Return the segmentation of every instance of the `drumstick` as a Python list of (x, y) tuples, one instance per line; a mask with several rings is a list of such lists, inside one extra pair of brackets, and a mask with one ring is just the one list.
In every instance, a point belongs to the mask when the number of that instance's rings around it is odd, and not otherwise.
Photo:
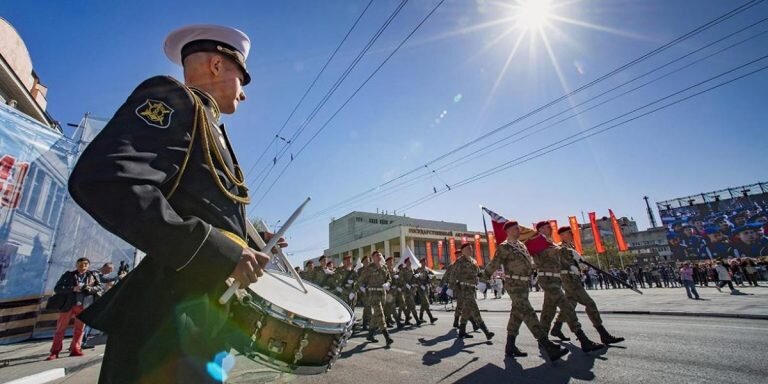
[[(280, 258), (286, 267), (290, 270), (293, 277), (298, 281), (300, 286), (305, 293), (309, 293), (304, 284), (303, 280), (300, 276), (296, 271), (293, 266), (285, 255), (280, 247), (276, 247), (277, 251), (276, 255)], [(264, 228), (265, 230), (269, 231), (269, 229), (263, 221), (259, 220), (258, 224)], [(256, 231), (252, 224), (249, 221), (249, 230)]]
[[(300, 214), (305, 206), (311, 199), (308, 197), (293, 213), (277, 233), (272, 236), (272, 237), (262, 249), (262, 252), (270, 252), (272, 248), (276, 246), (279, 239), (283, 237), (287, 230), (290, 226)], [(240, 286), (239, 281), (235, 280), (220, 298), (219, 301), (220, 304), (226, 304)]]

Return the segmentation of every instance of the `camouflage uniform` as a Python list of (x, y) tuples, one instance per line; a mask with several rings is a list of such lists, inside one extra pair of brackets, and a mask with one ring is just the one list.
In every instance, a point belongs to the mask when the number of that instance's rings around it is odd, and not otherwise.
[(562, 285), (560, 277), (561, 265), (561, 254), (568, 251), (552, 244), (549, 247), (537, 254), (537, 265), (539, 270), (538, 279), (539, 284), (544, 291), (544, 300), (540, 320), (541, 324), (548, 330), (556, 313), (557, 307), (560, 308), (562, 319), (568, 324), (571, 331), (575, 333), (581, 330), (581, 326), (576, 316), (573, 304), (567, 300), (562, 290)]
[(373, 262), (360, 270), (360, 284), (366, 287), (366, 292), (368, 296), (369, 304), (372, 308), (373, 312), (371, 319), (369, 338), (371, 340), (376, 330), (381, 330), (387, 339), (387, 344), (391, 343), (385, 323), (383, 308), (383, 303), (385, 296), (384, 284), (391, 283), (391, 279), (388, 269)]
[(458, 289), (457, 298), (461, 296), (462, 304), (462, 310), (459, 328), (459, 337), (466, 337), (470, 338), (473, 336), (466, 334), (466, 325), (469, 319), (473, 319), (479, 328), (483, 330), (489, 340), (493, 337), (493, 333), (489, 332), (483, 321), (478, 308), (476, 300), (476, 291), (479, 269), (468, 257), (462, 256), (456, 261), (453, 274)]
[(406, 318), (404, 322), (408, 323), (412, 314), (412, 316), (419, 326), (423, 321), (419, 319), (416, 310), (415, 295), (417, 282), (414, 276), (414, 273), (409, 264), (405, 264), (403, 268), (400, 269), (400, 278), (402, 282), (402, 289), (405, 307)]
[(401, 271), (399, 268), (395, 267), (389, 271), (392, 277), (392, 288), (389, 293), (394, 297), (393, 306), (393, 313), (396, 306), (396, 314), (395, 319), (398, 323), (402, 321), (402, 314), (405, 308), (405, 302), (403, 292), (404, 294), (405, 285), (401, 276)]
[(351, 267), (348, 269), (341, 267), (335, 270), (334, 274), (331, 278), (332, 283), (331, 284), (332, 292), (353, 309), (355, 308), (357, 293), (357, 272)]
[[(561, 254), (561, 276), (562, 286), (565, 293), (566, 297), (575, 307), (577, 303), (585, 306), (585, 310), (592, 324), (597, 327), (602, 325), (602, 320), (595, 302), (588, 294), (582, 284), (581, 275), (571, 255), (567, 254)], [(575, 250), (571, 244), (563, 243), (561, 245), (564, 249)], [(557, 321), (561, 322), (565, 321), (561, 312), (557, 317)]]
[(432, 283), (431, 282), (430, 274), (426, 267), (423, 264), (422, 267), (416, 270), (416, 274), (414, 275), (418, 293), (420, 305), (419, 319), (423, 321), (423, 317), (425, 310), (429, 317), (430, 322), (434, 323), (437, 319), (432, 316), (430, 309), (429, 296)]
[(453, 291), (453, 296), (456, 302), (454, 314), (454, 327), (458, 328), (463, 307), (463, 300), (458, 293), (458, 289), (454, 275), (455, 269), (457, 263), (455, 260), (446, 270), (443, 280), (447, 283), (449, 288)]
[(546, 338), (547, 329), (540, 323), (528, 298), (529, 292), (529, 281), (533, 268), (530, 256), (523, 243), (517, 240), (511, 242), (505, 241), (499, 245), (492, 261), (484, 270), (489, 277), (503, 265), (505, 274), (504, 287), (511, 300), (511, 307), (510, 316), (507, 326), (507, 335), (516, 336), (523, 321), (536, 339)]

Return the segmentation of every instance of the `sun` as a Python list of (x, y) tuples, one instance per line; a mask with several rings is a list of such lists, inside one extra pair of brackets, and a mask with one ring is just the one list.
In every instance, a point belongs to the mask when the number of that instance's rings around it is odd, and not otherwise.
[(514, 10), (515, 14), (516, 26), (524, 31), (539, 30), (548, 24), (552, 15), (551, 10), (551, 4), (550, 0), (518, 0)]

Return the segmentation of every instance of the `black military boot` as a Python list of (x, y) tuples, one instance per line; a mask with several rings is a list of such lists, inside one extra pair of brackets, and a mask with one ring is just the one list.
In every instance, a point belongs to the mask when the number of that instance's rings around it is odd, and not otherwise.
[(507, 335), (505, 350), (505, 355), (508, 357), (525, 357), (529, 355), (521, 351), (515, 346), (516, 335)]
[(570, 352), (565, 348), (557, 345), (553, 343), (545, 336), (538, 340), (539, 345), (544, 351), (547, 356), (552, 363)]
[(626, 339), (622, 337), (615, 337), (608, 333), (608, 331), (601, 325), (595, 327), (600, 335), (601, 342), (606, 345), (614, 344), (622, 342)]
[(453, 327), (455, 328), (459, 328), (459, 316), (455, 316), (454, 318)]
[(438, 319), (438, 318), (432, 316), (431, 313), (428, 313), (430, 317), (430, 324), (434, 324)]
[(486, 325), (484, 324), (483, 323), (480, 327), (480, 328), (486, 336), (487, 340), (491, 340), (495, 334), (495, 333), (489, 331)]
[(473, 332), (476, 332), (479, 328), (475, 320), (474, 319), (470, 319), (469, 322), (471, 323), (473, 330)]
[(376, 330), (374, 329), (370, 329), (368, 335), (366, 339), (367, 340), (370, 342), (374, 342), (375, 343), (380, 341), (374, 337), (376, 332)]
[(601, 349), (605, 347), (605, 345), (593, 342), (587, 337), (583, 330), (578, 330), (575, 334), (581, 345), (581, 348), (585, 353)]
[(396, 318), (395, 321), (396, 321), (397, 329), (399, 330), (403, 328), (404, 326), (404, 324), (399, 320), (401, 319)]
[(565, 336), (562, 332), (562, 327), (563, 323), (560, 321), (555, 321), (551, 330), (550, 335), (552, 336), (560, 339), (560, 341), (570, 341), (571, 339)]
[(461, 326), (460, 324), (458, 338), (473, 338), (473, 336), (467, 333), (466, 330), (466, 324), (462, 324)]
[(386, 347), (388, 347), (394, 342), (392, 338), (390, 336), (388, 330), (384, 329), (383, 332), (382, 332), (385, 338), (386, 343)]

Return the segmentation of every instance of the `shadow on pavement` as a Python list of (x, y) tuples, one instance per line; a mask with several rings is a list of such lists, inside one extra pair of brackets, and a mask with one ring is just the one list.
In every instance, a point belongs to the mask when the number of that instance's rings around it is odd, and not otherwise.
[(505, 359), (504, 368), (489, 363), (453, 382), (460, 383), (501, 382), (528, 383), (548, 383), (563, 384), (568, 383), (573, 379), (588, 381), (594, 380), (595, 376), (592, 370), (596, 359), (606, 360), (603, 356), (605, 349), (587, 354), (583, 353), (580, 349), (571, 345), (565, 345), (571, 352), (563, 360), (552, 363), (547, 362), (532, 368), (524, 369), (517, 360), (510, 358)]
[(442, 360), (459, 354), (460, 353), (474, 354), (475, 352), (470, 349), (472, 347), (486, 344), (486, 341), (469, 344), (464, 344), (463, 339), (457, 339), (452, 345), (445, 349), (434, 351), (430, 350), (425, 353), (422, 358), (422, 364), (428, 366), (439, 364)]
[(458, 334), (457, 330), (455, 328), (451, 328), (448, 333), (431, 339), (417, 338), (419, 343), (424, 346), (433, 346), (439, 343), (446, 341), (452, 340), (457, 338)]

